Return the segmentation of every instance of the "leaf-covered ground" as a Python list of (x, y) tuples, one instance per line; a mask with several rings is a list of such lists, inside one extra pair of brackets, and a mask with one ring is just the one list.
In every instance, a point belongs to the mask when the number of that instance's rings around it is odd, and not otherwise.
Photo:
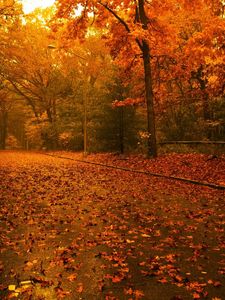
[[(0, 299), (45, 299), (49, 300), (60, 299), (149, 299), (153, 300), (192, 299), (224, 299), (225, 291), (225, 201), (224, 192), (204, 187), (113, 169), (90, 165), (43, 155), (38, 153), (12, 152), (0, 152), (0, 283)], [(95, 155), (88, 158), (92, 160), (164, 173), (222, 184), (224, 183), (224, 159), (197, 155), (167, 156), (151, 161), (138, 158), (127, 159), (111, 155)], [(80, 155), (67, 154), (76, 158)]]
[[(156, 173), (162, 174), (168, 176), (174, 176), (206, 182), (212, 183), (225, 186), (225, 155), (216, 156), (216, 155), (197, 154), (193, 153), (187, 154), (181, 154), (174, 153), (166, 155), (160, 156), (153, 160), (146, 159), (139, 155), (132, 155), (128, 156), (111, 154), (93, 154), (88, 156), (87, 159), (88, 161), (104, 163), (105, 164), (117, 166), (130, 168), (138, 170), (143, 170)], [(62, 152), (54, 152), (53, 155), (55, 155), (77, 159), (83, 159), (82, 153)]]

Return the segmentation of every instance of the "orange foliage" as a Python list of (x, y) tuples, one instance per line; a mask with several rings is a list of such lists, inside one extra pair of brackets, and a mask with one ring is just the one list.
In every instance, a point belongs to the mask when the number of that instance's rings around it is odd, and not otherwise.
[[(111, 48), (111, 53), (117, 63), (126, 73), (120, 74), (124, 83), (132, 81), (134, 87), (143, 80), (142, 62), (138, 45), (144, 40), (148, 41), (151, 49), (152, 65), (152, 70), (154, 81), (154, 91), (155, 97), (159, 103), (163, 103), (169, 99), (175, 101), (181, 98), (190, 97), (191, 93), (202, 95), (201, 89), (197, 80), (193, 79), (193, 73), (203, 66), (203, 75), (206, 85), (204, 93), (214, 96), (224, 95), (224, 79), (225, 75), (223, 66), (224, 56), (224, 39), (225, 27), (223, 17), (224, 4), (220, 1), (189, 1), (185, 0), (181, 1), (172, 0), (164, 1), (153, 1), (145, 4), (146, 13), (148, 18), (148, 27), (145, 31), (136, 14), (136, 6), (134, 2), (126, 1), (114, 1), (110, 4), (99, 1), (69, 1), (59, 0), (58, 9), (58, 16), (69, 19), (68, 25), (69, 31), (77, 36), (83, 34), (91, 23), (95, 22), (95, 26), (105, 28), (103, 34)], [(79, 5), (84, 6), (79, 18), (74, 18), (73, 10), (79, 7)], [(116, 106), (131, 105), (136, 102), (127, 99), (122, 102), (115, 102)], [(144, 85), (141, 89), (135, 91), (135, 98), (142, 96)]]
[(132, 99), (134, 98), (126, 98), (126, 99), (122, 101), (116, 100), (114, 101), (112, 105), (114, 106), (112, 107), (120, 107), (129, 106), (133, 106), (144, 103), (144, 99), (140, 98)]

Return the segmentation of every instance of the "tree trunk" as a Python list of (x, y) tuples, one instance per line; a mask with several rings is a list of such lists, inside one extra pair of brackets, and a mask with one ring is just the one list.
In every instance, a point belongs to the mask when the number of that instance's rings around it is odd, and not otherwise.
[(204, 78), (203, 70), (203, 66), (201, 65), (198, 69), (195, 75), (195, 77), (198, 81), (200, 85), (200, 89), (202, 93), (203, 109), (203, 115), (204, 121), (211, 120), (211, 114), (209, 102), (209, 96), (206, 90), (207, 81)]
[(208, 93), (204, 90), (203, 91), (203, 117), (205, 121), (210, 120), (211, 120), (211, 114), (209, 102), (209, 97)]
[[(145, 88), (146, 99), (147, 109), (147, 119), (148, 141), (148, 155), (153, 157), (157, 157), (157, 149), (156, 138), (155, 121), (154, 104), (153, 87), (151, 69), (150, 52), (150, 48), (147, 40), (142, 40), (142, 45), (141, 43), (140, 49), (142, 50), (144, 66)], [(142, 24), (142, 28), (146, 30), (148, 29), (148, 22), (144, 7), (144, 0), (139, 0), (138, 4), (139, 6), (138, 7), (139, 17)]]
[(83, 91), (83, 122), (83, 135), (84, 133), (83, 140), (83, 156), (86, 157), (87, 155), (87, 124), (87, 104), (88, 90), (87, 92), (88, 87), (88, 83), (85, 79), (85, 83)]
[[(200, 85), (200, 89), (202, 94), (202, 102), (203, 114), (203, 118), (205, 122), (207, 124), (206, 122), (212, 120), (210, 107), (209, 100), (209, 96), (206, 89), (207, 85), (207, 82), (205, 78), (204, 80), (203, 67), (202, 65), (201, 65), (198, 70), (196, 76), (197, 79)], [(211, 139), (212, 137), (212, 130), (210, 127), (206, 126), (205, 132), (208, 139)]]
[(152, 82), (152, 78), (150, 60), (150, 50), (148, 45), (144, 40), (143, 42), (143, 59), (144, 65), (145, 85), (146, 98), (147, 110), (147, 121), (148, 141), (148, 155), (153, 157), (157, 157), (156, 132), (155, 131), (155, 121), (154, 104), (154, 100)]
[(119, 113), (120, 117), (119, 115), (120, 120), (119, 127), (119, 132), (120, 148), (120, 153), (123, 154), (124, 154), (124, 109), (125, 108), (121, 107), (119, 109)]
[(7, 112), (3, 112), (2, 115), (1, 133), (1, 149), (5, 150), (6, 146), (7, 133), (8, 119), (8, 114)]
[(56, 116), (54, 116), (54, 109), (52, 104), (52, 107), (50, 107), (46, 108), (46, 111), (48, 119), (49, 125), (50, 125), (51, 135), (47, 137), (48, 148), (50, 148), (52, 150), (56, 150), (58, 147), (58, 136), (56, 126), (56, 121), (55, 123)]

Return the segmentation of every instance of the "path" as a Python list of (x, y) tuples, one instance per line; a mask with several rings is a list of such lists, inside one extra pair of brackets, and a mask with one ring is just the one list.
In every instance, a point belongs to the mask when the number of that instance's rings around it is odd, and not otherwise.
[(0, 250), (0, 299), (32, 299), (37, 300), (72, 299), (147, 299), (151, 300), (192, 299), (222, 299), (225, 294), (225, 260), (224, 223), (225, 211), (224, 192), (211, 190), (206, 187), (198, 187), (151, 178), (141, 174), (134, 174), (117, 170), (111, 170), (31, 153), (9, 152), (0, 152), (0, 238), (1, 243)]

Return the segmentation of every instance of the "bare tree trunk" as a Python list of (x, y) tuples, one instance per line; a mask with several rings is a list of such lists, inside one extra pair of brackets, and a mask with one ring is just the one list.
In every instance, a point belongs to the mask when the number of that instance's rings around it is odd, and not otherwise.
[[(153, 87), (151, 69), (150, 52), (150, 48), (147, 40), (142, 40), (142, 44), (140, 47), (142, 51), (143, 57), (144, 66), (145, 88), (146, 99), (147, 109), (147, 128), (149, 137), (148, 138), (148, 155), (153, 157), (157, 157), (157, 151), (156, 136), (155, 123), (154, 102)], [(148, 22), (144, 7), (145, 3), (145, 1), (143, 0), (139, 0), (138, 3), (139, 4), (138, 8), (139, 18), (142, 24), (143, 29), (147, 30), (148, 28), (147, 24)]]
[(208, 93), (206, 93), (203, 89), (203, 94), (204, 92), (203, 97), (203, 117), (205, 121), (210, 120), (211, 120), (211, 114), (209, 102), (209, 97)]
[(119, 113), (120, 117), (119, 115), (120, 120), (119, 125), (119, 132), (120, 148), (120, 153), (123, 154), (124, 154), (124, 109), (125, 108), (121, 107), (119, 109)]
[[(201, 65), (195, 75), (200, 85), (200, 89), (202, 93), (202, 102), (203, 114), (203, 118), (205, 122), (205, 124), (207, 124), (206, 122), (212, 120), (211, 113), (209, 101), (209, 94), (208, 94), (206, 89), (207, 85), (207, 82), (205, 78), (204, 80), (203, 67), (202, 65)], [(206, 135), (209, 140), (212, 136), (212, 130), (211, 128), (207, 126), (205, 132), (206, 130)]]
[(147, 121), (148, 141), (148, 155), (153, 157), (157, 157), (157, 149), (156, 138), (155, 121), (154, 104), (154, 100), (152, 84), (152, 78), (150, 60), (150, 52), (148, 44), (144, 41), (143, 44), (143, 57), (144, 65), (145, 85), (146, 96), (147, 112)]
[(83, 91), (83, 123), (83, 135), (84, 133), (83, 140), (83, 153), (84, 157), (86, 157), (88, 152), (87, 147), (87, 138), (88, 140), (87, 133), (87, 105), (88, 89), (88, 83), (85, 79), (85, 83)]
[(51, 107), (46, 108), (46, 110), (48, 122), (51, 128), (51, 135), (47, 137), (48, 148), (50, 148), (52, 150), (56, 150), (58, 147), (58, 137), (56, 125), (56, 111), (53, 103), (51, 106)]
[(3, 112), (2, 115), (1, 133), (1, 139), (0, 143), (1, 149), (5, 150), (6, 146), (7, 133), (8, 121), (8, 114), (7, 112)]

